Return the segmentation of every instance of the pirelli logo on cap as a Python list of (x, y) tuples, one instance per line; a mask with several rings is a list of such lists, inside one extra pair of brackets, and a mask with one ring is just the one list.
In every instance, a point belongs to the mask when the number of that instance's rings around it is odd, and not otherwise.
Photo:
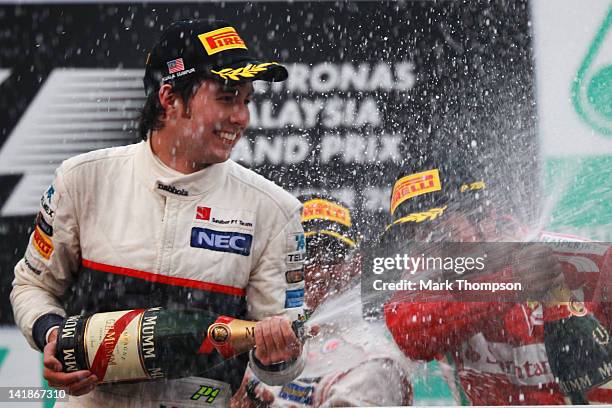
[(392, 215), (400, 204), (410, 198), (427, 193), (441, 190), (441, 184), (438, 169), (434, 169), (423, 172), (410, 175), (403, 177), (396, 182), (393, 189), (391, 204), (391, 213)]
[(302, 223), (311, 220), (328, 220), (336, 222), (349, 227), (352, 225), (349, 210), (342, 206), (323, 199), (313, 199), (304, 203), (302, 215)]
[(216, 30), (198, 35), (198, 37), (202, 43), (208, 55), (212, 55), (225, 50), (238, 48), (247, 49), (246, 45), (233, 27), (228, 26), (228, 27), (221, 28)]

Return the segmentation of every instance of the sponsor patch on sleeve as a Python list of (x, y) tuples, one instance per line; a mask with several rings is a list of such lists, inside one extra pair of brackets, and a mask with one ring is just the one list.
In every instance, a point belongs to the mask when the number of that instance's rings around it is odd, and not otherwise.
[(41, 271), (33, 266), (29, 259), (25, 256), (24, 257), (24, 262), (27, 268), (31, 271), (37, 275), (41, 275), (42, 271)]
[(286, 252), (290, 253), (299, 252), (306, 252), (306, 241), (304, 233), (300, 232), (298, 233), (292, 233), (288, 235), (287, 246)]
[[(288, 267), (292, 265), (293, 264), (297, 264), (297, 267), (301, 267), (301, 266), (304, 262), (306, 258), (306, 253), (304, 252), (293, 252), (286, 255), (286, 262), (288, 265)], [(288, 268), (290, 269), (294, 269), (295, 268)]]
[(49, 259), (54, 249), (53, 245), (50, 239), (45, 236), (40, 230), (37, 225), (35, 228), (32, 240), (33, 246), (36, 248), (40, 255), (44, 257), (45, 259)]
[(280, 398), (298, 403), (307, 405), (311, 405), (313, 401), (314, 387), (313, 385), (300, 384), (294, 382), (283, 385), (279, 394)]
[[(301, 233), (292, 233), (288, 235), (286, 249), (287, 253), (285, 259), (286, 269), (293, 272), (302, 271), (306, 257), (306, 242), (304, 234), (300, 232)], [(291, 274), (287, 273), (286, 275), (288, 283), (294, 283), (299, 281), (290, 282), (290, 278), (294, 278), (297, 279), (298, 275), (296, 274)]]
[(51, 220), (54, 218), (55, 212), (54, 208), (56, 207), (56, 199), (54, 199), (55, 189), (53, 184), (48, 187), (48, 188), (42, 196), (40, 202), (41, 207), (44, 212), (49, 216)]
[(43, 232), (48, 236), (51, 237), (53, 236), (53, 227), (45, 220), (43, 214), (42, 216), (42, 212), (38, 212), (35, 223), (40, 229)]
[(287, 271), (285, 274), (286, 278), (286, 282), (290, 284), (300, 282), (304, 280), (304, 273), (303, 268), (299, 268), (301, 269)]
[(301, 289), (289, 290), (286, 291), (285, 308), (293, 308), (302, 307), (304, 300), (304, 288), (299, 288)]

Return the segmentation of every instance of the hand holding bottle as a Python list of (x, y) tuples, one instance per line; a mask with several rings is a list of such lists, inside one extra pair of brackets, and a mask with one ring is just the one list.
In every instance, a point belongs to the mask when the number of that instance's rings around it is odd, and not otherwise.
[(291, 361), (300, 357), (302, 350), (302, 344), (292, 329), (290, 321), (286, 318), (281, 316), (272, 316), (264, 319), (256, 324), (255, 329), (255, 340), (256, 344), (255, 353), (255, 357), (264, 365), (268, 365), (286, 361)]
[(80, 396), (88, 393), (94, 389), (98, 381), (97, 377), (88, 370), (84, 370), (68, 373), (62, 372), (63, 368), (61, 362), (55, 357), (56, 353), (58, 329), (54, 329), (49, 336), (49, 341), (45, 347), (43, 353), (43, 362), (44, 366), (43, 375), (51, 387), (66, 390), (71, 395)]
[(518, 250), (513, 254), (512, 271), (512, 276), (516, 282), (521, 282), (524, 291), (528, 292), (532, 300), (543, 300), (552, 289), (563, 284), (563, 269), (553, 250), (548, 245), (529, 244)]

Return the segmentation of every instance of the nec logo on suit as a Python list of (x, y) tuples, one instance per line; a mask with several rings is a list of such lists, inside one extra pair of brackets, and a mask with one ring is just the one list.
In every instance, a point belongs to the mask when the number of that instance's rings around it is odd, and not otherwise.
[(233, 253), (245, 256), (249, 256), (252, 242), (252, 235), (236, 232), (227, 232), (217, 231), (205, 228), (193, 227), (191, 231), (191, 247), (207, 249), (215, 251)]

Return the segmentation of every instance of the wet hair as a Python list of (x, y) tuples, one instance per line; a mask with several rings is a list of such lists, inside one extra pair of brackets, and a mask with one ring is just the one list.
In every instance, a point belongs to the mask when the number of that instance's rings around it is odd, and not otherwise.
[[(146, 98), (140, 113), (139, 118), (138, 132), (141, 139), (146, 141), (150, 131), (163, 129), (164, 125), (162, 118), (165, 111), (160, 102), (158, 93), (159, 87), (150, 90)], [(193, 76), (186, 80), (172, 82), (172, 92), (178, 95), (187, 107), (190, 100), (196, 92), (205, 78), (202, 76)]]

